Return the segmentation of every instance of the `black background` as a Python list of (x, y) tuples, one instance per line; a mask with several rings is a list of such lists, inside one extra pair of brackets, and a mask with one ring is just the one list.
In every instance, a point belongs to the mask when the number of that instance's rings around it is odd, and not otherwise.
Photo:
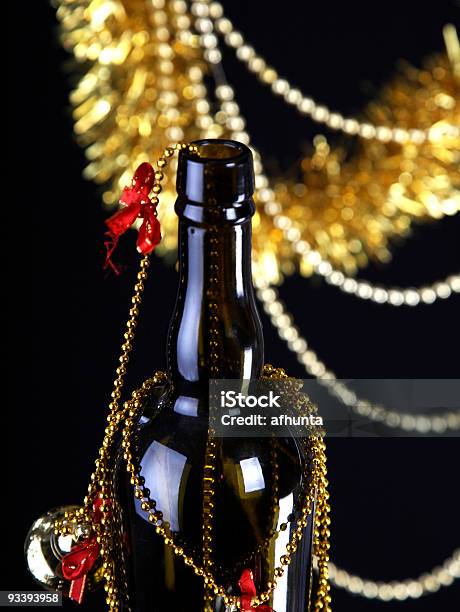
[[(13, 367), (8, 386), (11, 393), (5, 413), (13, 417), (5, 474), (3, 534), (4, 541), (1, 589), (35, 588), (25, 571), (22, 548), (27, 528), (36, 517), (50, 507), (82, 499), (102, 434), (105, 413), (135, 272), (134, 234), (123, 240), (121, 257), (131, 265), (122, 277), (105, 279), (102, 271), (104, 218), (97, 186), (81, 179), (85, 156), (73, 139), (68, 100), (71, 77), (63, 72), (63, 63), (69, 59), (58, 43), (54, 11), (46, 2), (15, 3), (16, 14), (2, 23), (9, 36), (8, 67), (11, 73), (3, 88), (12, 110), (3, 120), (11, 135), (2, 206), (13, 217), (3, 228), (4, 243), (8, 241), (6, 286), (12, 311), (4, 326), (14, 332), (8, 362)], [(387, 580), (414, 577), (438, 564), (459, 545), (458, 498), (459, 438), (429, 439), (388, 438), (377, 440), (337, 440), (329, 442), (329, 464), (333, 511), (332, 557), (339, 565), (368, 578)], [(441, 29), (446, 22), (460, 23), (460, 7), (451, 2), (427, 2), (388, 0), (384, 3), (332, 2), (243, 2), (223, 2), (229, 15), (263, 55), (302, 90), (345, 114), (356, 114), (391, 74), (399, 57), (419, 64), (426, 54), (443, 49)], [(320, 356), (340, 377), (459, 377), (459, 297), (413, 309), (375, 305), (347, 296), (319, 281), (292, 278), (280, 290), (298, 324)], [(257, 84), (229, 54), (224, 67), (235, 87), (253, 139), (272, 168), (289, 169), (314, 135), (322, 131)], [(410, 241), (394, 248), (394, 262), (384, 268), (373, 267), (361, 273), (362, 278), (403, 285), (428, 283), (459, 270), (459, 215), (430, 225), (415, 227)], [(165, 335), (175, 296), (176, 272), (154, 257), (132, 368), (132, 386), (162, 364)], [(365, 600), (334, 590), (335, 611), (393, 610), (422, 611), (459, 609), (460, 587), (459, 583), (420, 600), (387, 604)], [(264, 318), (267, 359), (302, 377), (304, 372)]]

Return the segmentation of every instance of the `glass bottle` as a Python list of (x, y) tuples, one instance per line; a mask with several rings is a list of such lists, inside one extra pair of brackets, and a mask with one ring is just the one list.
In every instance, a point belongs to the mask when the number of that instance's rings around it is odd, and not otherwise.
[[(288, 542), (290, 529), (296, 515), (307, 462), (298, 440), (294, 438), (221, 438), (217, 443), (211, 483), (213, 497), (212, 524), (205, 535), (207, 548), (203, 548), (203, 511), (209, 497), (203, 479), (209, 431), (209, 379), (256, 379), (261, 376), (264, 362), (263, 338), (251, 277), (251, 218), (255, 211), (253, 199), (254, 183), (252, 153), (245, 145), (230, 140), (203, 140), (195, 142), (199, 152), (181, 151), (178, 164), (176, 212), (179, 218), (179, 284), (176, 304), (171, 320), (167, 344), (167, 384), (152, 395), (139, 422), (135, 447), (145, 484), (177, 539), (190, 556), (212, 568), (219, 584), (224, 585), (230, 595), (240, 595), (238, 581), (244, 568), (251, 568), (258, 594), (263, 592)], [(116, 486), (122, 518), (121, 553), (123, 570), (123, 609), (138, 612), (224, 612), (226, 608), (221, 598), (205, 589), (202, 579), (164, 543), (135, 498), (121, 459), (117, 469)], [(293, 560), (268, 602), (276, 612), (298, 612), (308, 610), (311, 591), (311, 526), (309, 522)], [(276, 532), (276, 527), (285, 521), (288, 529)]]

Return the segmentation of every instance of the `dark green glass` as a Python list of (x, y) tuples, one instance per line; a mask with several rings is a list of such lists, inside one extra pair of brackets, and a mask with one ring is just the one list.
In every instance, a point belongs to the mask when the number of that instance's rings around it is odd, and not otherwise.
[[(140, 420), (135, 444), (137, 457), (145, 483), (181, 545), (198, 563), (202, 558), (203, 467), (209, 424), (208, 395), (210, 378), (254, 379), (261, 376), (264, 359), (262, 328), (257, 311), (251, 277), (251, 218), (255, 210), (252, 198), (254, 187), (252, 156), (247, 146), (232, 141), (206, 140), (197, 142), (198, 154), (182, 151), (179, 158), (176, 211), (179, 217), (179, 289), (168, 336), (167, 357), (168, 384), (153, 394)], [(308, 460), (296, 438), (227, 438), (218, 440), (215, 468), (212, 558), (215, 577), (230, 593), (239, 596), (238, 580), (243, 569), (250, 568), (253, 572), (258, 593), (263, 592), (285, 550), (290, 528), (298, 514)], [(122, 512), (122, 559), (126, 583), (120, 585), (124, 595), (123, 609), (138, 612), (225, 612), (225, 606), (219, 597), (206, 598), (202, 579), (167, 547), (141, 509), (125, 476), (121, 459), (117, 477), (117, 490)], [(311, 526), (307, 526), (293, 561), (269, 602), (277, 612), (302, 612), (309, 609), (311, 582)], [(289, 528), (273, 536), (276, 525), (288, 520)]]

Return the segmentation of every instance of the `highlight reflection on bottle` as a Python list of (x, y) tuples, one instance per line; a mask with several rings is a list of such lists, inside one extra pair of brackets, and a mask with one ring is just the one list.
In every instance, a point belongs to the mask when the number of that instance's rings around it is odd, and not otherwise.
[[(179, 218), (179, 284), (176, 305), (171, 319), (167, 347), (168, 383), (159, 395), (152, 398), (140, 419), (136, 447), (145, 484), (177, 539), (190, 556), (201, 562), (204, 555), (216, 578), (233, 595), (239, 595), (238, 581), (243, 569), (251, 568), (259, 594), (265, 589), (289, 540), (289, 529), (296, 514), (302, 477), (308, 462), (296, 438), (229, 438), (217, 440), (212, 482), (205, 485), (203, 480), (209, 423), (208, 396), (210, 378), (255, 379), (261, 376), (264, 357), (262, 329), (256, 306), (251, 274), (251, 218), (255, 210), (252, 198), (254, 183), (251, 151), (235, 141), (197, 140), (198, 154), (185, 150), (180, 153), (177, 182), (178, 197), (175, 208)], [(126, 578), (123, 609), (138, 612), (224, 612), (225, 606), (220, 598), (204, 590), (202, 579), (167, 547), (135, 499), (120, 459), (117, 477), (118, 498), (122, 509), (124, 547), (121, 551)], [(297, 612), (309, 609), (311, 585), (311, 523), (299, 545), (293, 561), (278, 583), (268, 603), (278, 612)], [(203, 553), (203, 505), (210, 485), (213, 493), (212, 528), (207, 550)], [(275, 531), (284, 521), (290, 525), (285, 531)]]

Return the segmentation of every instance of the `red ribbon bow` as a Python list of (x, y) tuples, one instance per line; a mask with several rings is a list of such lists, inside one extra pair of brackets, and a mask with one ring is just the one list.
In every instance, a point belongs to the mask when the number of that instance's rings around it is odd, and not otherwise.
[(244, 569), (238, 582), (239, 587), (241, 591), (241, 597), (240, 601), (241, 605), (241, 610), (244, 612), (273, 612), (272, 608), (267, 605), (261, 605), (256, 607), (252, 605), (253, 598), (257, 596), (257, 593), (253, 578), (253, 572), (249, 569)]
[(132, 180), (132, 187), (124, 187), (120, 200), (121, 208), (105, 222), (108, 227), (106, 246), (107, 252), (104, 268), (110, 267), (118, 275), (119, 270), (112, 261), (111, 257), (117, 246), (119, 238), (130, 228), (137, 218), (143, 219), (137, 238), (137, 250), (143, 254), (148, 254), (158, 245), (161, 240), (160, 224), (156, 216), (156, 206), (148, 196), (155, 182), (155, 174), (152, 165), (145, 162), (138, 166)]
[(71, 581), (69, 592), (69, 597), (78, 603), (82, 603), (88, 573), (94, 565), (98, 557), (100, 548), (95, 536), (92, 536), (81, 543), (73, 547), (69, 553), (62, 558), (62, 572), (65, 579)]
[[(88, 573), (94, 565), (99, 555), (100, 550), (100, 546), (95, 535), (93, 535), (72, 547), (71, 551), (62, 558), (62, 574), (65, 579), (71, 581), (69, 592), (69, 597), (80, 604), (82, 602)], [(93, 505), (93, 518), (94, 522), (99, 523), (102, 517), (101, 507), (104, 500), (97, 498)]]

